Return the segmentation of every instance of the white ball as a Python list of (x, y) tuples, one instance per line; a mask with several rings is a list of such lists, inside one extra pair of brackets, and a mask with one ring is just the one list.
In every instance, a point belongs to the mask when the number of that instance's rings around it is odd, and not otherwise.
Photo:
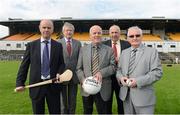
[(88, 77), (87, 77), (84, 81), (82, 85), (83, 90), (87, 93), (92, 95), (95, 94), (96, 94), (100, 91), (101, 87), (101, 82), (97, 80), (92, 76)]
[(126, 82), (127, 86), (129, 86), (130, 87), (132, 83), (128, 78)]

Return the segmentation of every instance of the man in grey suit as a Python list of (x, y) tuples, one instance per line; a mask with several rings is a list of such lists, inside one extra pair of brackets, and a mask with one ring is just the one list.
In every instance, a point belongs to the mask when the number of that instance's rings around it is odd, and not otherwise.
[[(77, 68), (77, 74), (81, 84), (82, 84), (85, 79), (86, 78), (90, 76), (94, 76), (96, 80), (97, 79), (101, 81), (102, 81), (102, 86), (100, 92), (94, 95), (91, 95), (84, 91), (81, 85), (80, 89), (81, 87), (81, 93), (83, 101), (84, 114), (92, 114), (93, 110), (93, 103), (95, 102), (98, 114), (106, 114), (107, 112), (107, 101), (110, 99), (111, 95), (111, 75), (114, 74), (115, 70), (115, 59), (114, 57), (112, 48), (109, 47), (101, 43), (102, 35), (102, 29), (100, 26), (96, 25), (95, 25), (91, 27), (89, 32), (90, 34), (90, 38), (92, 42), (92, 43), (81, 48), (78, 61)], [(98, 70), (95, 74), (93, 71), (93, 65), (92, 61), (93, 59), (93, 55), (95, 51), (95, 49), (98, 50), (99, 57), (98, 66)]]
[(131, 45), (131, 47), (127, 49), (123, 50), (122, 55), (121, 53), (120, 59), (118, 65), (118, 70), (116, 76), (119, 82), (122, 84), (121, 89), (119, 95), (124, 105), (124, 110), (125, 114), (153, 114), (154, 112), (154, 107), (156, 102), (155, 98), (155, 94), (153, 88), (153, 83), (154, 83), (159, 80), (162, 76), (162, 67), (159, 59), (157, 50), (153, 48), (145, 47), (142, 43), (142, 37), (143, 39), (142, 31), (139, 27), (135, 26), (128, 28), (127, 39)]
[(73, 73), (73, 75), (72, 79), (68, 82), (62, 85), (63, 86), (61, 96), (61, 113), (66, 114), (75, 114), (76, 106), (76, 101), (78, 86), (79, 81), (75, 71), (76, 70), (77, 60), (78, 62), (79, 51), (81, 47), (81, 45), (80, 41), (73, 39), (74, 30), (75, 30), (74, 26), (70, 23), (66, 22), (66, 24), (65, 22), (62, 28), (62, 31), (64, 36), (63, 38), (58, 40), (62, 45), (63, 47), (63, 55), (66, 69), (70, 69)]

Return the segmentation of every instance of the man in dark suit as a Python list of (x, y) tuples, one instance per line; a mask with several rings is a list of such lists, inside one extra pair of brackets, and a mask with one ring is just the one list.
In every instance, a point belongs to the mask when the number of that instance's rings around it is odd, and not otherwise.
[(76, 70), (77, 60), (78, 62), (79, 51), (81, 47), (81, 45), (80, 41), (73, 39), (74, 30), (75, 30), (74, 26), (70, 23), (66, 22), (66, 24), (65, 22), (62, 28), (62, 31), (64, 36), (63, 38), (58, 40), (62, 45), (63, 47), (63, 54), (64, 58), (65, 66), (66, 69), (70, 69), (73, 73), (73, 76), (70, 82), (69, 82), (62, 84), (61, 107), (61, 113), (64, 114), (75, 114), (76, 106), (76, 101), (78, 86), (79, 81), (75, 71)]
[[(110, 99), (111, 95), (111, 80), (110, 76), (115, 73), (115, 61), (112, 48), (109, 47), (101, 43), (102, 35), (102, 29), (100, 26), (96, 25), (95, 25), (91, 27), (89, 32), (92, 43), (85, 46), (81, 48), (78, 60), (77, 69), (77, 74), (81, 84), (83, 84), (83, 82), (86, 78), (90, 76), (94, 76), (94, 79), (96, 79), (100, 81), (102, 81), (102, 86), (100, 92), (96, 93), (98, 94), (91, 95), (84, 91), (81, 85), (80, 89), (81, 87), (81, 93), (83, 101), (84, 114), (92, 114), (93, 110), (93, 103), (95, 102), (98, 114), (107, 114), (107, 101)], [(97, 62), (95, 63), (92, 62)]]
[[(112, 25), (109, 30), (109, 34), (111, 39), (103, 42), (105, 44), (113, 48), (115, 56), (116, 64), (116, 69), (117, 67), (117, 63), (119, 59), (122, 49), (123, 50), (129, 47), (130, 47), (130, 46), (129, 42), (128, 42), (124, 40), (120, 40), (120, 27), (116, 25)], [(116, 74), (114, 74), (111, 76), (112, 82), (112, 92), (110, 100), (108, 102), (108, 114), (112, 114), (112, 108), (113, 96), (114, 90), (115, 92), (117, 103), (118, 114), (122, 114), (124, 113), (123, 106), (123, 102), (120, 100), (119, 95), (120, 86), (119, 85), (116, 78)]]
[[(64, 70), (64, 61), (63, 56), (62, 45), (50, 38), (52, 34), (54, 29), (53, 22), (50, 20), (45, 19), (40, 22), (39, 29), (41, 33), (41, 38), (32, 42), (28, 43), (27, 46), (24, 56), (24, 57), (18, 72), (16, 82), (16, 91), (20, 92), (25, 90), (24, 85), (25, 87), (25, 82), (27, 78), (28, 70), (30, 67), (30, 71), (29, 84), (32, 84), (44, 81), (50, 79), (55, 78), (57, 73), (61, 74)], [(38, 87), (30, 88), (30, 97), (32, 102), (33, 112), (35, 114), (44, 114), (45, 112), (45, 100), (46, 100), (48, 107), (49, 113), (52, 114), (59, 114), (60, 112), (60, 85), (58, 84), (50, 84), (48, 85), (40, 86)]]

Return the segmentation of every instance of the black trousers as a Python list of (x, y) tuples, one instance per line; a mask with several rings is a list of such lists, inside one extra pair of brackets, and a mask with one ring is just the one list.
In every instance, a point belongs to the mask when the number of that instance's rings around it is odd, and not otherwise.
[(87, 97), (83, 96), (82, 98), (83, 100), (83, 104), (84, 114), (92, 114), (93, 112), (93, 105), (95, 101), (95, 103), (97, 112), (99, 113), (97, 114), (107, 114), (107, 102), (103, 100), (100, 94), (100, 93), (95, 94), (97, 95), (91, 95)]
[(118, 83), (116, 78), (116, 74), (115, 74), (111, 76), (112, 82), (112, 92), (110, 100), (108, 100), (108, 114), (112, 114), (112, 109), (113, 97), (114, 91), (115, 93), (117, 103), (117, 106), (118, 114), (124, 114), (123, 103), (123, 102), (119, 97), (120, 87)]
[(60, 114), (60, 93), (53, 93), (51, 90), (50, 86), (48, 85), (43, 85), (45, 86), (40, 86), (42, 87), (40, 92), (41, 94), (40, 93), (41, 97), (40, 95), (37, 99), (31, 99), (32, 103), (33, 113), (36, 114), (45, 114), (45, 100), (46, 100), (49, 112), (49, 114)]

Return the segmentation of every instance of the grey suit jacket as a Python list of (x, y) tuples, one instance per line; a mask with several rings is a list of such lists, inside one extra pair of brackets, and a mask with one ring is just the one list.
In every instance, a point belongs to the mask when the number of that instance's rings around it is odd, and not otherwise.
[(66, 44), (65, 38), (61, 38), (63, 39), (59, 39), (58, 42), (60, 42), (62, 44), (63, 48), (63, 54), (65, 65), (65, 69), (69, 69), (73, 72), (73, 76), (70, 82), (71, 83), (78, 84), (79, 82), (79, 80), (76, 73), (76, 67), (79, 55), (79, 50), (80, 52), (81, 45), (80, 41), (73, 39), (72, 40), (72, 53), (70, 57), (68, 54)]
[[(137, 56), (135, 61), (135, 65), (133, 69), (133, 73), (128, 77), (133, 77), (136, 79), (137, 83), (137, 87), (135, 88), (130, 88), (130, 98), (131, 98), (133, 103), (137, 106), (143, 106), (154, 105), (156, 101), (155, 100), (155, 96), (152, 84), (162, 77), (162, 68), (161, 63), (159, 59), (157, 50), (153, 48), (145, 47), (145, 46), (141, 44), (139, 48), (138, 47)], [(131, 48), (127, 48), (129, 49), (124, 50), (121, 55), (120, 58), (118, 65), (118, 70), (116, 76), (118, 79), (124, 76), (127, 76), (128, 70), (129, 61), (131, 50)], [(120, 92), (119, 96), (123, 101), (126, 99), (127, 93), (127, 89), (129, 89), (125, 86), (122, 86)]]
[[(106, 101), (110, 98), (111, 94), (111, 78), (110, 76), (115, 73), (115, 59), (114, 57), (112, 48), (109, 47), (103, 44), (100, 44), (100, 48), (99, 51), (100, 55), (99, 60), (100, 60), (99, 64), (99, 68), (103, 78), (102, 81), (102, 86), (100, 92), (101, 96), (104, 101)], [(92, 43), (81, 48), (78, 61), (77, 68), (77, 74), (80, 81), (82, 83), (83, 80), (87, 77), (92, 76), (91, 59), (92, 52), (91, 54), (92, 47)], [(81, 86), (81, 92), (82, 96), (89, 96), (89, 94), (85, 93)]]

